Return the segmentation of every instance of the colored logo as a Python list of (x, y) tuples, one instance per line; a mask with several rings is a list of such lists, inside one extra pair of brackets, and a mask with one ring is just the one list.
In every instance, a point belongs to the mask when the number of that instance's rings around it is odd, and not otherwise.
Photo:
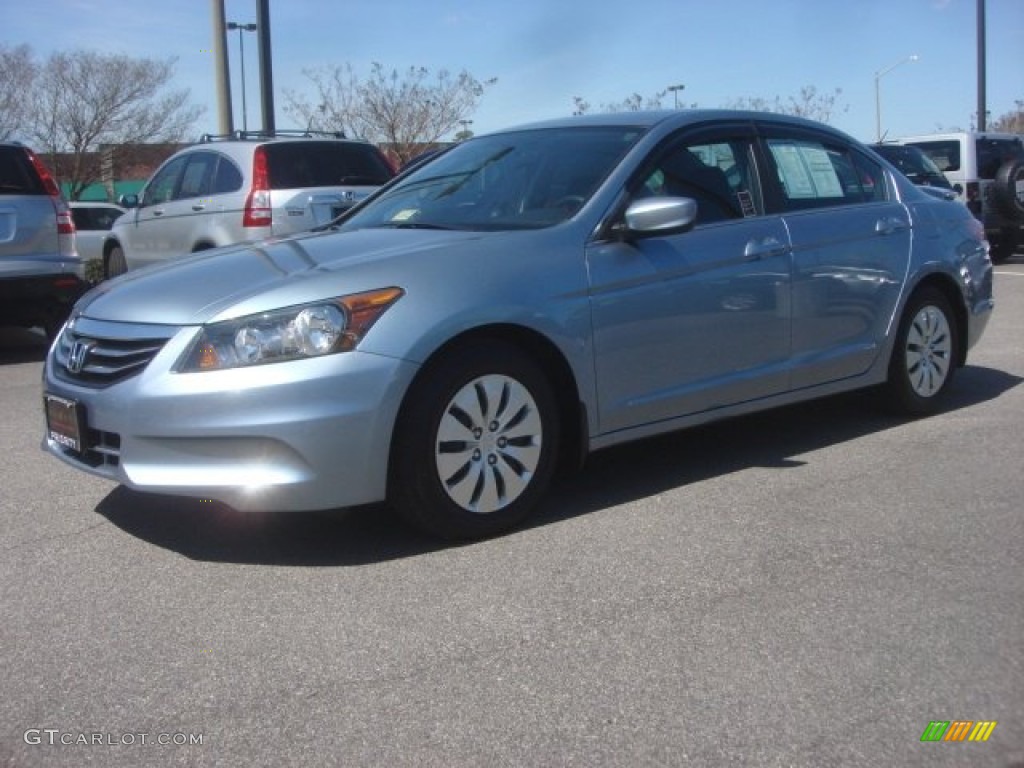
[(997, 721), (931, 721), (922, 735), (920, 741), (925, 742), (934, 742), (941, 741), (960, 742), (964, 741), (981, 742), (987, 741), (995, 728)]

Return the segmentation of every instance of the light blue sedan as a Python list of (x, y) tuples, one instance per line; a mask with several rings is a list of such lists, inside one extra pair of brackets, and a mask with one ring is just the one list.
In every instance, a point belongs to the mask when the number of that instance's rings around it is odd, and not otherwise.
[(137, 489), (218, 500), (243, 510), (314, 510), (388, 500), (412, 522), (440, 537), (484, 537), (516, 525), (538, 504), (556, 470), (577, 465), (590, 451), (688, 426), (862, 387), (880, 386), (893, 404), (912, 416), (935, 412), (993, 310), (991, 264), (981, 228), (965, 207), (923, 194), (877, 155), (840, 132), (808, 121), (760, 113), (677, 111), (590, 116), (532, 125), (471, 139), (413, 169), (321, 232), (213, 250), (104, 283), (82, 298), (45, 361), (46, 450), (68, 464)]

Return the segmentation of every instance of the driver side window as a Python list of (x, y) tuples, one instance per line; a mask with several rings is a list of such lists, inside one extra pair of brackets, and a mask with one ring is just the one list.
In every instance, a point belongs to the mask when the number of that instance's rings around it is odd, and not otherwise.
[(697, 201), (697, 225), (759, 215), (762, 211), (752, 161), (751, 147), (747, 140), (724, 140), (711, 142), (705, 141), (682, 143), (671, 148), (660, 158), (653, 171), (646, 176), (638, 192), (638, 197), (661, 196), (686, 197)]
[(187, 156), (183, 156), (174, 159), (161, 169), (146, 188), (141, 204), (143, 206), (165, 203), (173, 199), (179, 178), (187, 162)]

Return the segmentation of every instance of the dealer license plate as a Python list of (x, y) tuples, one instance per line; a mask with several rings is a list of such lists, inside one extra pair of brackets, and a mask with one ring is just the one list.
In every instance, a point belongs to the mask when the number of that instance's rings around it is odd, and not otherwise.
[(72, 400), (48, 394), (44, 394), (44, 400), (48, 435), (50, 439), (66, 448), (76, 452), (81, 452), (83, 448), (82, 441), (83, 427), (83, 410), (80, 404)]

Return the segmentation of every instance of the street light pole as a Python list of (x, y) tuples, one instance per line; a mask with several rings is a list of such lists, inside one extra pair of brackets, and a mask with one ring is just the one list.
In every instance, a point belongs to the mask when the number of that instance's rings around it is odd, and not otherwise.
[(674, 99), (674, 109), (678, 109), (678, 92), (685, 89), (685, 84), (677, 84), (675, 85), (671, 85), (667, 87), (667, 91), (672, 92)]
[(876, 113), (876, 142), (882, 142), (881, 114), (880, 91), (880, 81), (882, 77), (903, 64), (917, 61), (920, 57), (915, 54), (907, 57), (899, 61), (885, 69), (875, 73), (874, 79), (875, 89)]
[(256, 23), (246, 23), (226, 22), (226, 29), (230, 31), (237, 30), (239, 37), (240, 59), (241, 86), (242, 104), (242, 120), (243, 132), (247, 131), (247, 114), (244, 51), (243, 31), (255, 32), (258, 28)]

